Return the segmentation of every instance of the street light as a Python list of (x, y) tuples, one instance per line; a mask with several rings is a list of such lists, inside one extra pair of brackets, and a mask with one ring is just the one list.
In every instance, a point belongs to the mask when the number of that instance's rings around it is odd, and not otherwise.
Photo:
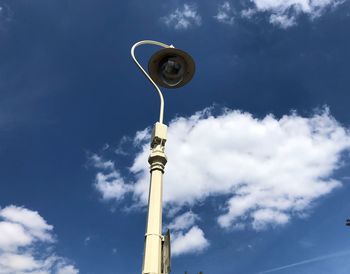
[(189, 82), (192, 78), (195, 70), (195, 65), (192, 58), (185, 52), (181, 50), (173, 48), (165, 48), (155, 53), (151, 58), (148, 64), (148, 70), (152, 79), (159, 85), (166, 88), (178, 88), (184, 85)]
[[(158, 86), (159, 85), (166, 88), (178, 88), (189, 82), (193, 77), (195, 70), (195, 65), (193, 59), (185, 52), (174, 48), (174, 46), (151, 40), (144, 40), (134, 44), (131, 49), (131, 55), (135, 63), (141, 71), (154, 86), (160, 98), (160, 108), (159, 121), (154, 125), (151, 142), (151, 151), (148, 160), (150, 167), (150, 182), (148, 208), (144, 253), (142, 271), (143, 274), (168, 274), (170, 271), (170, 237), (169, 230), (165, 236), (162, 235), (162, 200), (163, 178), (164, 169), (167, 162), (166, 156), (164, 152), (167, 138), (167, 126), (163, 124), (164, 110), (164, 100), (163, 95)], [(164, 48), (155, 53), (151, 58), (148, 64), (149, 75), (137, 60), (135, 56), (135, 49), (139, 46), (145, 44), (156, 45)]]
[(350, 226), (350, 219), (347, 219), (346, 221), (346, 225), (349, 226)]

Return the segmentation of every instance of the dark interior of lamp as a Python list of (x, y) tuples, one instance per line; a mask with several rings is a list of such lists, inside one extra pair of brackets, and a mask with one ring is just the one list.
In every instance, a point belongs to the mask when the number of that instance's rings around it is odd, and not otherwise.
[(183, 79), (184, 74), (185, 70), (185, 66), (186, 66), (184, 61), (181, 57), (175, 56), (171, 56), (169, 57), (165, 57), (160, 63), (159, 71), (158, 73), (163, 81), (164, 81), (164, 83), (170, 86), (175, 86), (180, 83)]
[(178, 49), (172, 48), (167, 48), (159, 51), (154, 54), (151, 58), (148, 64), (148, 68), (149, 74), (153, 81), (157, 84), (164, 87), (172, 89), (181, 87), (187, 83), (191, 80), (194, 74), (195, 70), (195, 65), (193, 59), (185, 52)]

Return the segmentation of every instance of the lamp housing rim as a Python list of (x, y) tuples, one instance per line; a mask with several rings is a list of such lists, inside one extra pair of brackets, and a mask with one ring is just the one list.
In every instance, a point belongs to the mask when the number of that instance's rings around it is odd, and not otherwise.
[[(184, 51), (176, 48), (165, 48), (158, 51), (152, 55), (148, 63), (148, 71), (149, 75), (156, 84), (166, 88), (171, 89), (179, 88), (183, 86), (189, 82), (193, 78), (195, 71), (195, 64), (192, 57)], [(185, 65), (185, 70), (182, 79), (177, 83), (173, 85), (167, 84), (161, 76), (161, 70), (160, 72), (161, 64), (165, 58), (179, 58)]]

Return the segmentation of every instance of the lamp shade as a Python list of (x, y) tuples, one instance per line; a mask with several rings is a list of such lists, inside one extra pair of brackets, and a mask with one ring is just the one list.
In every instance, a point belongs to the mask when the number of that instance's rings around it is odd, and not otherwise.
[(195, 72), (195, 64), (191, 56), (185, 52), (181, 50), (173, 48), (165, 48), (155, 53), (151, 58), (148, 64), (148, 71), (150, 76), (155, 83), (163, 87), (168, 88), (177, 88), (181, 87), (189, 82), (192, 78)]

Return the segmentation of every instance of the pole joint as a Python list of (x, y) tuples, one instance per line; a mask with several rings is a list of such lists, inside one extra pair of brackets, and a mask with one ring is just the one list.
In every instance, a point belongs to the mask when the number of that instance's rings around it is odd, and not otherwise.
[(151, 152), (148, 161), (150, 165), (150, 168), (151, 172), (155, 170), (159, 170), (163, 173), (164, 173), (164, 169), (167, 162), (167, 159), (165, 153), (164, 154), (166, 139), (167, 141), (167, 126), (158, 122), (157, 122), (154, 127), (152, 134), (151, 147)]
[(154, 236), (158, 237), (162, 240), (164, 240), (164, 236), (160, 234), (151, 233), (147, 233), (146, 232), (145, 237), (152, 236)]

